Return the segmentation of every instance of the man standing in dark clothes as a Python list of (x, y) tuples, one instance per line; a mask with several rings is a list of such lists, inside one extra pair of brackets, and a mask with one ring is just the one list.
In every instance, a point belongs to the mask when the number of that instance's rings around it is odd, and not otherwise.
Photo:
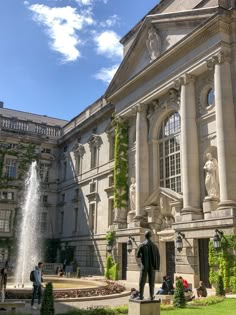
[(160, 258), (159, 251), (156, 245), (150, 240), (151, 236), (151, 232), (146, 230), (145, 235), (145, 240), (144, 242), (140, 244), (137, 254), (137, 258), (141, 258), (141, 267), (140, 271), (139, 288), (139, 293), (140, 291), (139, 298), (141, 300), (143, 300), (144, 287), (146, 282), (147, 275), (148, 275), (149, 283), (150, 299), (154, 301), (154, 296), (155, 274), (155, 270), (159, 270), (160, 266)]

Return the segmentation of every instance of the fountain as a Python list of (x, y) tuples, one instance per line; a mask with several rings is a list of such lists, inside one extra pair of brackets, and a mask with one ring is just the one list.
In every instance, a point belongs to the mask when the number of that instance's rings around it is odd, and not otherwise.
[(25, 183), (25, 190), (24, 197), (21, 208), (22, 210), (22, 216), (21, 221), (19, 226), (18, 249), (17, 253), (16, 270), (15, 280), (18, 287), (23, 287), (28, 284), (30, 284), (30, 273), (38, 262), (40, 257), (39, 257), (41, 250), (41, 245), (39, 242), (40, 238), (39, 221), (39, 187), (40, 185), (37, 172), (37, 163), (35, 160), (31, 165), (26, 178)]
[[(15, 277), (14, 282), (9, 285), (7, 290), (8, 298), (13, 299), (30, 299), (32, 296), (32, 283), (30, 280), (30, 273), (42, 258), (42, 236), (40, 233), (40, 216), (39, 207), (40, 183), (37, 172), (37, 163), (32, 161), (25, 183), (25, 191), (23, 201), (21, 205), (21, 218), (18, 230), (18, 246)], [(108, 283), (102, 280), (67, 278), (62, 278), (54, 275), (48, 276), (44, 275), (44, 282), (53, 282), (54, 288), (53, 292), (56, 299), (60, 298), (68, 298), (81, 299), (79, 298), (94, 299), (100, 296), (117, 294), (122, 292), (126, 289), (120, 284)]]

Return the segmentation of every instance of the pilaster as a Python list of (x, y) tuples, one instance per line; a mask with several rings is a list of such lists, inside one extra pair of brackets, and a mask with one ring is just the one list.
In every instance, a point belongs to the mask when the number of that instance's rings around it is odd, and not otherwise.
[(200, 208), (200, 191), (199, 168), (198, 134), (197, 131), (196, 117), (195, 88), (194, 83), (195, 81), (195, 77), (189, 74), (185, 74), (175, 83), (181, 87), (181, 105), (180, 109), (181, 119), (181, 150), (182, 180), (183, 202), (183, 208), (181, 212), (182, 219), (184, 215), (184, 220), (189, 220), (200, 219), (202, 215)]
[(149, 189), (149, 174), (148, 151), (148, 141), (147, 143), (148, 135), (148, 130), (146, 114), (146, 105), (142, 104), (138, 104), (135, 109), (136, 109), (136, 159), (135, 157), (136, 165), (135, 169), (136, 173), (136, 215), (134, 219), (136, 221), (141, 221), (143, 216), (144, 206), (144, 202), (148, 195)]
[(231, 64), (230, 51), (222, 50), (209, 61), (214, 65), (215, 102), (216, 118), (217, 147), (218, 151), (219, 183), (220, 181), (220, 202), (219, 207), (220, 209), (236, 207), (236, 192), (235, 188), (236, 182), (236, 141), (235, 118), (235, 112), (233, 98), (231, 71)]

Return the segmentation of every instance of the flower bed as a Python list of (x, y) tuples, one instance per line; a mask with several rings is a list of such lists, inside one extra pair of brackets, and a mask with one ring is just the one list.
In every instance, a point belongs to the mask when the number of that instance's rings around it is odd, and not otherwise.
[[(60, 289), (54, 290), (53, 295), (54, 293), (54, 298), (58, 299), (69, 298), (91, 297), (96, 296), (104, 296), (121, 293), (121, 292), (125, 291), (125, 286), (121, 285), (116, 282), (108, 281), (106, 281), (106, 285), (100, 286), (95, 288), (73, 289)], [(14, 290), (10, 290), (6, 292), (6, 298), (9, 299), (31, 299), (32, 296), (32, 292), (21, 290), (20, 291)]]

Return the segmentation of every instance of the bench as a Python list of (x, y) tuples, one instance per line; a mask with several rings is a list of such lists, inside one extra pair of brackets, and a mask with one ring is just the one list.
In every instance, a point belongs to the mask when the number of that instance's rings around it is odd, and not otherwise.
[(20, 308), (26, 307), (25, 306), (25, 302), (11, 302), (5, 301), (7, 302), (0, 302), (0, 313), (5, 310), (13, 312), (13, 313)]
[(158, 300), (158, 299), (160, 300), (162, 304), (170, 304), (174, 301), (173, 300), (174, 295), (156, 295), (156, 299)]
[[(162, 304), (172, 304), (173, 302), (174, 295), (156, 295), (156, 299), (158, 300), (158, 299), (160, 300)], [(191, 291), (187, 292), (184, 292), (186, 302), (187, 301), (191, 301), (193, 296), (193, 292)]]

